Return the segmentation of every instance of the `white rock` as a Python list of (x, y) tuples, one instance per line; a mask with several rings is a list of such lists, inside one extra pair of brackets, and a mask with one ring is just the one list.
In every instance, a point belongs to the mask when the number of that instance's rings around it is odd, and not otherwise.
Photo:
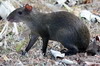
[(9, 14), (14, 10), (15, 10), (15, 9), (11, 3), (7, 0), (5, 1), (1, 1), (0, 6), (0, 16), (4, 19), (6, 19)]
[(67, 1), (69, 6), (73, 6), (79, 1), (77, 0), (69, 0)]
[(59, 3), (57, 4), (62, 4), (66, 2), (66, 0), (55, 0)]
[(3, 46), (3, 42), (0, 42), (0, 46)]
[(94, 22), (97, 20), (99, 23), (100, 21), (100, 17), (93, 14), (89, 11), (87, 10), (82, 10), (80, 14), (80, 17), (84, 17), (85, 18), (89, 21)]
[(59, 57), (63, 58), (65, 56), (64, 52), (62, 55), (61, 52), (57, 51), (51, 49), (50, 51), (52, 55), (56, 58)]
[(58, 5), (55, 5), (45, 2), (42, 3), (47, 6), (49, 8), (54, 12), (60, 11), (64, 11), (60, 9), (60, 7), (63, 5), (59, 5), (59, 6), (58, 8)]
[(63, 59), (61, 62), (68, 64), (77, 64), (77, 62), (66, 59)]

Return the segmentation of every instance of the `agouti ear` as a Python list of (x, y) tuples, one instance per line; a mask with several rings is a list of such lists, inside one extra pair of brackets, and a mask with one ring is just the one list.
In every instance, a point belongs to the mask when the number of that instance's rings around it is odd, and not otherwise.
[(25, 10), (30, 11), (32, 11), (32, 6), (28, 4), (25, 5)]

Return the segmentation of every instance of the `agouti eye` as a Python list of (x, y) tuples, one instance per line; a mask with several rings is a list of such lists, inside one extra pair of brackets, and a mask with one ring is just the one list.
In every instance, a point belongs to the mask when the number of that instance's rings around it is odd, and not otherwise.
[(22, 15), (22, 12), (20, 11), (17, 12), (19, 13), (17, 14)]

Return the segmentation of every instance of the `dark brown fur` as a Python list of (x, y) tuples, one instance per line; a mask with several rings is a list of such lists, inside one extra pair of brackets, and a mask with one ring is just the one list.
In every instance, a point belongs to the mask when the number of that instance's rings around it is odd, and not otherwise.
[(44, 54), (46, 53), (46, 49), (48, 44), (48, 40), (53, 40), (61, 42), (61, 43), (64, 47), (68, 49), (69, 50), (64, 53), (67, 55), (72, 55), (77, 53), (78, 52), (85, 52), (89, 44), (90, 36), (88, 28), (86, 26), (79, 18), (72, 14), (68, 12), (62, 11), (58, 12), (46, 13), (48, 14), (38, 12), (37, 10), (33, 8), (33, 10), (31, 11), (26, 11), (24, 7), (20, 8), (19, 8), (14, 11), (8, 16), (8, 20), (12, 22), (14, 22), (12, 21), (18, 22), (22, 21), (27, 24), (28, 28), (29, 27), (31, 31), (31, 38), (29, 43), (25, 50), (26, 51), (22, 53), (28, 52), (35, 42), (39, 36), (41, 36), (43, 41), (43, 43), (42, 50)]

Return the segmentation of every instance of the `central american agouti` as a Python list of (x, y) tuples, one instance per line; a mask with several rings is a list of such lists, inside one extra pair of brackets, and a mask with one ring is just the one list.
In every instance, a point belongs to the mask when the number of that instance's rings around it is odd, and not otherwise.
[(71, 55), (75, 54), (79, 52), (85, 52), (89, 44), (90, 36), (88, 28), (86, 26), (79, 18), (72, 14), (68, 12), (63, 11), (48, 13), (42, 13), (37, 10), (35, 9), (37, 8), (31, 8), (33, 7), (27, 4), (23, 7), (19, 8), (15, 10), (7, 17), (8, 21), (15, 22), (20, 22), (22, 21), (30, 28), (31, 32), (31, 38), (27, 47), (26, 48), (24, 53), (29, 51), (30, 49), (34, 44), (39, 36), (41, 36), (43, 41), (42, 51), (44, 54), (45, 56), (46, 52), (46, 51), (48, 43), (49, 40), (53, 40), (61, 42), (61, 43), (64, 47), (68, 49), (69, 50), (64, 53), (67, 55)]

